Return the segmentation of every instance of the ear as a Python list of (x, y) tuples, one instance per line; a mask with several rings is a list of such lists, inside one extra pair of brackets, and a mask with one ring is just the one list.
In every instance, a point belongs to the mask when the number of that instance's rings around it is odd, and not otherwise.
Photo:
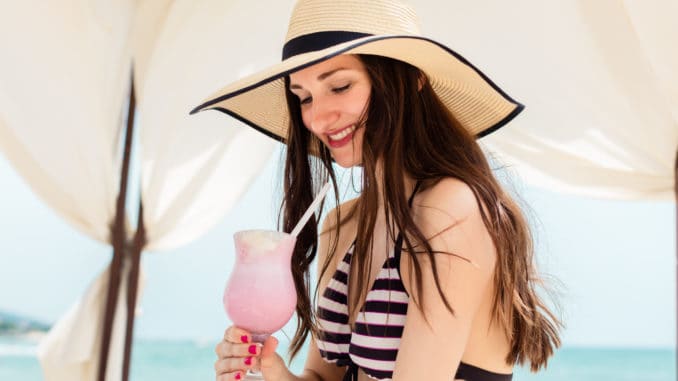
[(418, 91), (421, 91), (423, 86), (427, 81), (427, 77), (422, 70), (419, 72), (418, 83)]

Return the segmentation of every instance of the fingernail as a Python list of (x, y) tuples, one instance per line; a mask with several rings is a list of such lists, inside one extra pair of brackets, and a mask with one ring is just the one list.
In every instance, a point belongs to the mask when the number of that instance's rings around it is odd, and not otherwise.
[(248, 352), (251, 354), (255, 354), (257, 353), (257, 349), (256, 345), (250, 345), (248, 349)]
[(252, 363), (252, 357), (247, 357), (244, 362), (247, 365), (251, 365)]
[(248, 337), (249, 336), (244, 335), (242, 336), (241, 337), (241, 342), (243, 343), (247, 343), (249, 342)]
[(241, 375), (242, 374), (238, 373), (235, 375), (235, 379), (237, 380), (240, 380), (241, 379)]

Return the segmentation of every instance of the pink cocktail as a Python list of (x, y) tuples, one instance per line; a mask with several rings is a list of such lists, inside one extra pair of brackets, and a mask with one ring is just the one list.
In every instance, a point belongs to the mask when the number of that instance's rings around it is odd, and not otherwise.
[(295, 287), (291, 271), (291, 257), (296, 240), (294, 236), (282, 232), (263, 230), (247, 230), (235, 233), (236, 262), (226, 287), (223, 299), (225, 311), (236, 326), (252, 332), (253, 341), (262, 342), (272, 333), (282, 328), (289, 320), (294, 312), (297, 300)]

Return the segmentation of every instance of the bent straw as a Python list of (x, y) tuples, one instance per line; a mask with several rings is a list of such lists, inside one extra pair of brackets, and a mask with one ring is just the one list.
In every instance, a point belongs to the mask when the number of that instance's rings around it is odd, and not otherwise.
[(304, 214), (299, 221), (290, 234), (295, 237), (297, 237), (301, 230), (305, 225), (308, 221), (322, 200), (323, 200), (331, 185), (331, 182), (327, 182), (320, 191)]

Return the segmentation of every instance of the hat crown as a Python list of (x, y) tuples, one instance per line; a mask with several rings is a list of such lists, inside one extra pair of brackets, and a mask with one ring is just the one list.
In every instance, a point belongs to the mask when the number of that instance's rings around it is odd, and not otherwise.
[(285, 42), (287, 42), (300, 36), (309, 35), (320, 32), (332, 32), (336, 31), (361, 33), (373, 35), (420, 35), (420, 30), (417, 15), (411, 7), (394, 0), (301, 0), (296, 3), (292, 13)]

